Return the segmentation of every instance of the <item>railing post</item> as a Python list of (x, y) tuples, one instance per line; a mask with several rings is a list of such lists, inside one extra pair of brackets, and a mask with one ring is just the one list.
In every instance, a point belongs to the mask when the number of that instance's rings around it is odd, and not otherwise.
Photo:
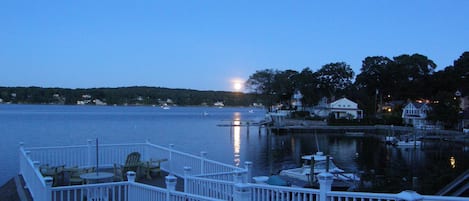
[[(20, 158), (19, 167), (19, 174), (22, 174), (23, 170), (21, 163), (21, 159), (23, 158), (22, 156), (22, 152), (24, 149), (24, 142), (19, 142), (19, 153), (18, 151), (19, 155), (19, 160)], [(29, 157), (28, 154), (26, 157), (30, 158)]]
[(243, 183), (243, 172), (239, 170), (235, 170), (233, 174), (233, 182), (238, 183)]
[(186, 192), (187, 193), (189, 189), (188, 190), (189, 185), (188, 184), (188, 180), (187, 178), (190, 174), (190, 172), (192, 168), (188, 166), (184, 166), (184, 192)]
[(233, 201), (251, 201), (251, 189), (250, 184), (242, 183), (236, 183), (235, 182), (234, 187)]
[[(21, 150), (24, 150), (24, 142), (19, 142), (19, 149), (20, 149), (20, 152)], [(20, 153), (21, 153), (21, 152)]]
[(132, 171), (128, 171), (127, 173), (126, 171), (128, 181), (131, 182), (135, 182), (136, 176), (136, 172)]
[(204, 163), (205, 165), (205, 160), (207, 156), (207, 152), (206, 151), (202, 151), (200, 152), (201, 160), (200, 170), (201, 172), (199, 173), (204, 174), (205, 172), (205, 167)]
[(245, 164), (245, 168), (247, 172), (245, 180), (247, 183), (251, 183), (252, 181), (252, 164), (254, 164), (250, 161), (246, 161)]
[(330, 199), (327, 199), (327, 193), (331, 191), (331, 186), (333, 182), (333, 176), (331, 173), (327, 172), (322, 172), (317, 175), (318, 180), (319, 180), (320, 187), (319, 200), (321, 201), (325, 201)]
[(46, 187), (46, 191), (44, 195), (44, 200), (47, 201), (52, 200), (51, 194), (51, 190), (53, 183), (53, 178), (48, 176), (46, 177), (44, 177), (44, 179)]
[(92, 165), (92, 156), (91, 158), (92, 154), (92, 144), (93, 140), (89, 139), (87, 140), (88, 152), (88, 157), (87, 155), (88, 159), (88, 166), (91, 167)]
[(171, 174), (172, 176), (172, 165), (173, 161), (172, 158), (172, 153), (174, 148), (174, 144), (169, 144), (169, 171), (168, 171), (170, 176)]
[(35, 169), (39, 169), (40, 163), (39, 161), (33, 161), (33, 165)]
[(177, 179), (175, 176), (169, 175), (165, 177), (166, 189), (167, 189), (166, 200), (170, 201), (170, 194), (171, 192), (176, 190), (175, 187), (176, 187)]
[(409, 190), (405, 190), (400, 193), (397, 194), (396, 197), (398, 201), (418, 201), (423, 200), (423, 196), (414, 191)]
[(149, 154), (150, 150), (149, 145), (151, 144), (149, 140), (150, 139), (146, 139), (145, 142), (144, 157), (143, 155), (144, 160), (150, 160), (150, 152)]
[(26, 156), (29, 160), (31, 156), (31, 151), (25, 151)]

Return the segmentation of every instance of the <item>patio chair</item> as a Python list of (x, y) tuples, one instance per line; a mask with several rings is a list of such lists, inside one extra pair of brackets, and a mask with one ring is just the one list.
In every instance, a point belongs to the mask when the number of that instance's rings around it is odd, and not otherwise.
[(88, 173), (96, 171), (94, 167), (90, 168), (84, 168), (72, 167), (70, 168), (66, 168), (65, 171), (66, 172), (69, 174), (68, 185), (81, 185), (85, 183), (84, 179), (79, 176), (85, 173)]
[(46, 177), (48, 176), (53, 178), (53, 186), (58, 186), (60, 183), (60, 181), (63, 181), (63, 175), (64, 165), (60, 166), (50, 166), (47, 164), (45, 165), (41, 165), (39, 168), (40, 171), (43, 176)]
[(168, 161), (168, 159), (160, 159), (156, 160), (154, 159), (150, 159), (150, 160), (144, 163), (143, 165), (144, 173), (147, 179), (152, 179), (152, 175), (161, 175), (161, 162)]
[(127, 156), (125, 164), (120, 166), (119, 169), (121, 170), (122, 178), (123, 176), (124, 180), (127, 180), (126, 174), (128, 171), (132, 171), (136, 172), (138, 178), (142, 175), (138, 174), (140, 173), (140, 167), (142, 166), (142, 162), (140, 160), (141, 155), (137, 152), (132, 152)]
[(86, 172), (85, 169), (76, 167), (72, 167), (70, 168), (66, 168), (65, 171), (66, 172), (69, 174), (68, 183), (68, 185), (80, 185), (84, 183), (84, 181), (80, 176), (80, 175)]

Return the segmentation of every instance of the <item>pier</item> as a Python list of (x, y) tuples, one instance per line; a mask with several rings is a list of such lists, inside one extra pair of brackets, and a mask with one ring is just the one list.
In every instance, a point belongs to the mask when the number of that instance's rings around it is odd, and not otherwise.
[(323, 122), (318, 122), (298, 120), (287, 120), (283, 126), (276, 125), (268, 126), (267, 128), (271, 133), (279, 135), (296, 133), (294, 134), (326, 133), (336, 133), (352, 136), (375, 135), (381, 136), (400, 135), (416, 135), (418, 138), (426, 140), (431, 140), (452, 141), (464, 143), (469, 143), (469, 135), (460, 131), (432, 129), (416, 129), (412, 127), (388, 125), (353, 126), (330, 126)]

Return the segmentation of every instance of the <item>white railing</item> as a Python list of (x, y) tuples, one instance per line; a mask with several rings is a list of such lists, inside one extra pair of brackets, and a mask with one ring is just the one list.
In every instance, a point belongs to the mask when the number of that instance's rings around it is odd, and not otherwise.
[(129, 189), (129, 200), (141, 201), (150, 200), (164, 200), (179, 201), (179, 200), (183, 201), (187, 200), (196, 201), (219, 201), (218, 199), (210, 198), (197, 195), (193, 194), (184, 193), (176, 191), (165, 189), (160, 188), (143, 184), (132, 182), (130, 182)]
[(366, 193), (360, 192), (362, 193), (352, 192), (336, 192), (332, 191), (326, 194), (329, 197), (331, 201), (338, 200), (346, 200), (363, 201), (367, 200), (380, 201), (397, 201), (396, 194), (376, 193)]
[(39, 165), (37, 163), (35, 167), (35, 165), (32, 160), (30, 160), (29, 156), (29, 152), (25, 151), (21, 145), (20, 147), (20, 152), (19, 156), (20, 166), (20, 174), (22, 175), (25, 182), (26, 186), (29, 190), (33, 198), (37, 198), (37, 200), (43, 200), (41, 199), (45, 197), (47, 191), (46, 190), (46, 184), (44, 179), (42, 175), (39, 171), (37, 166)]
[(325, 200), (340, 201), (344, 200), (363, 201), (373, 200), (380, 201), (414, 200), (418, 198), (425, 201), (441, 201), (445, 200), (454, 201), (469, 201), (466, 197), (430, 196), (420, 195), (411, 191), (404, 191), (398, 194), (350, 192), (342, 192), (330, 191), (333, 175), (326, 175), (320, 182), (320, 189), (295, 188), (249, 183), (250, 177), (250, 163), (246, 161), (246, 170), (207, 159), (205, 152), (201, 152), (201, 156), (196, 156), (174, 150), (172, 146), (166, 147), (154, 145), (148, 142), (133, 144), (99, 145), (99, 159), (100, 167), (116, 164), (123, 164), (128, 154), (135, 151), (142, 153), (142, 160), (157, 159), (169, 159), (161, 164), (163, 169), (184, 178), (184, 193), (169, 189), (165, 189), (138, 183), (132, 181), (85, 185), (58, 187), (52, 187), (51, 178), (43, 177), (39, 170), (39, 164), (74, 166), (93, 166), (96, 159), (96, 147), (89, 141), (87, 145), (79, 146), (46, 147), (38, 148), (26, 148), (20, 146), (19, 158), (20, 164), (20, 173), (23, 177), (29, 190), (35, 201), (81, 201), (87, 198), (97, 197), (101, 200), (126, 201), (143, 200), (205, 200), (210, 201), (215, 200), (242, 201), (321, 201)]
[(129, 192), (131, 188), (130, 187), (131, 182), (114, 182), (112, 183), (95, 184), (85, 185), (66, 186), (60, 187), (52, 187), (48, 189), (50, 192), (48, 200), (55, 201), (73, 201), (96, 200), (104, 200), (125, 201), (132, 200)]
[(227, 181), (234, 181), (234, 176), (233, 172), (223, 172), (219, 173), (207, 174), (193, 175), (196, 177), (210, 179), (214, 180)]
[(233, 200), (234, 186), (234, 182), (225, 181), (210, 179), (202, 178), (187, 176), (184, 181), (184, 192), (213, 198), (217, 199), (226, 200)]
[[(99, 149), (96, 153), (96, 146), (90, 139), (87, 145), (73, 146), (47, 147), (25, 148), (21, 145), (20, 152), (20, 172), (23, 176), (29, 191), (32, 195), (34, 200), (78, 200), (83, 199), (84, 192), (103, 192), (110, 193), (119, 197), (111, 200), (127, 200), (118, 193), (124, 193), (121, 195), (128, 195), (128, 190), (111, 190), (119, 185), (115, 183), (108, 183), (95, 186), (91, 185), (84, 187), (69, 186), (65, 187), (47, 187), (46, 179), (42, 175), (39, 170), (39, 165), (74, 167), (88, 167), (96, 165), (96, 154), (98, 152), (99, 163), (99, 167), (111, 167), (115, 164), (124, 164), (128, 154), (132, 152), (137, 152), (141, 153), (141, 160), (146, 161), (150, 159), (169, 159), (161, 164), (163, 169), (181, 177), (185, 174), (184, 167), (191, 167), (194, 173), (202, 174), (203, 172), (217, 174), (230, 174), (229, 171), (241, 171), (243, 169), (214, 161), (206, 158), (206, 152), (201, 156), (197, 156), (181, 152), (174, 150), (172, 146), (167, 147), (159, 146), (149, 143), (99, 145)], [(171, 199), (176, 200), (213, 200), (208, 198), (198, 197), (194, 194), (192, 195), (182, 193), (180, 199), (172, 195)], [(130, 198), (137, 196), (162, 196), (153, 191), (147, 189), (151, 186), (147, 186), (146, 190), (140, 189), (148, 193), (137, 193)], [(129, 200), (140, 200), (138, 199), (126, 199)], [(224, 178), (234, 178), (232, 176)], [(47, 193), (49, 190), (53, 194)]]
[(284, 201), (288, 200), (289, 201), (315, 201), (319, 200), (319, 190), (302, 188), (286, 187), (268, 185), (258, 184), (251, 184), (251, 201), (268, 201), (273, 200)]
[(74, 201), (97, 200), (128, 201), (165, 200), (183, 201), (187, 200), (196, 201), (219, 201), (219, 199), (212, 198), (165, 189), (134, 182), (115, 182), (111, 183), (81, 185), (50, 188), (50, 196), (47, 200), (56, 201)]
[[(206, 158), (206, 153), (202, 152), (201, 156), (197, 156), (175, 150), (171, 147), (166, 147), (155, 145), (148, 142), (144, 143), (124, 144), (117, 144), (99, 145), (98, 158), (100, 167), (111, 167), (115, 164), (124, 164), (128, 154), (132, 152), (137, 152), (141, 153), (141, 161), (147, 161), (151, 159), (169, 159), (161, 164), (162, 169), (178, 176), (183, 176), (184, 172), (184, 167), (191, 167), (193, 174), (204, 174), (239, 171), (244, 169), (211, 160)], [(87, 145), (75, 146), (45, 147), (27, 148), (30, 153), (30, 157), (32, 161), (37, 161), (41, 164), (47, 164), (51, 166), (59, 166), (63, 165), (69, 167), (74, 166), (83, 167), (96, 166), (96, 146), (89, 140)]]

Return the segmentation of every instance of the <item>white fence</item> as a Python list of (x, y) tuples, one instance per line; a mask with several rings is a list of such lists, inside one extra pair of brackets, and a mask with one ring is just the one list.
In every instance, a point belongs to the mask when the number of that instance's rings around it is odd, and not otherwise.
[(96, 157), (96, 147), (89, 141), (87, 145), (79, 146), (28, 148), (20, 147), (19, 159), (20, 163), (20, 173), (23, 177), (29, 190), (35, 201), (73, 201), (96, 200), (128, 201), (141, 200), (166, 200), (215, 201), (219, 200), (238, 201), (323, 201), (327, 200), (334, 201), (384, 201), (413, 200), (436, 201), (469, 201), (469, 198), (441, 196), (423, 196), (411, 191), (404, 191), (398, 194), (351, 192), (339, 192), (331, 191), (332, 175), (320, 176), (320, 189), (313, 189), (284, 187), (262, 184), (250, 184), (250, 163), (246, 162), (246, 170), (207, 159), (203, 151), (199, 157), (174, 150), (172, 146), (166, 147), (154, 145), (148, 142), (144, 143), (117, 145), (100, 145), (98, 155), (100, 167), (112, 166), (114, 164), (123, 164), (128, 154), (136, 151), (142, 153), (142, 160), (157, 159), (169, 159), (162, 164), (162, 168), (184, 179), (184, 192), (178, 192), (171, 188), (165, 189), (134, 182), (134, 181), (58, 187), (52, 187), (52, 177), (43, 177), (39, 170), (39, 165), (42, 164), (86, 167), (95, 165)]
[(155, 145), (148, 142), (144, 143), (124, 144), (99, 145), (98, 151), (92, 141), (88, 141), (88, 145), (75, 146), (45, 147), (29, 148), (24, 150), (29, 151), (31, 160), (37, 161), (41, 164), (47, 164), (51, 166), (58, 166), (63, 165), (67, 167), (77, 166), (80, 167), (92, 167), (96, 166), (96, 157), (98, 157), (99, 167), (111, 167), (115, 164), (124, 164), (128, 154), (132, 152), (137, 152), (141, 153), (141, 161), (147, 161), (151, 159), (168, 159), (168, 161), (161, 164), (162, 169), (178, 176), (183, 176), (184, 172), (184, 167), (192, 167), (192, 174), (205, 174), (225, 172), (242, 171), (244, 169), (214, 161), (206, 158), (206, 153), (202, 151), (201, 156), (197, 156), (174, 150), (171, 145), (166, 147)]
[(272, 200), (287, 201), (285, 200), (292, 201), (319, 201), (319, 190), (313, 189), (286, 187), (267, 185), (257, 184), (253, 184), (250, 191), (252, 201), (268, 201)]
[(229, 181), (218, 180), (203, 178), (193, 177), (187, 176), (184, 181), (184, 192), (192, 194), (195, 194), (208, 197), (224, 200), (233, 200), (234, 186), (235, 182)]
[(204, 172), (216, 174), (219, 171), (225, 171), (221, 174), (231, 171), (235, 172), (243, 169), (206, 159), (205, 153), (200, 156), (196, 156), (173, 150), (171, 145), (169, 148), (155, 145), (148, 142), (144, 143), (104, 145), (99, 145), (97, 150), (92, 141), (88, 141), (88, 145), (74, 146), (48, 147), (25, 148), (21, 145), (19, 154), (20, 162), (20, 173), (23, 177), (30, 192), (34, 200), (39, 201), (72, 201), (93, 200), (93, 196), (100, 200), (126, 201), (141, 200), (219, 200), (214, 198), (203, 197), (199, 195), (179, 192), (133, 182), (117, 182), (97, 184), (56, 187), (52, 187), (52, 178), (43, 177), (39, 170), (39, 166), (47, 164), (51, 166), (80, 167), (95, 167), (97, 157), (99, 161), (99, 167), (111, 167), (115, 164), (124, 164), (128, 154), (132, 152), (137, 152), (141, 153), (141, 160), (144, 161), (151, 159), (170, 159), (162, 164), (162, 169), (182, 177), (184, 174), (184, 166), (191, 167), (195, 173), (200, 174)]

